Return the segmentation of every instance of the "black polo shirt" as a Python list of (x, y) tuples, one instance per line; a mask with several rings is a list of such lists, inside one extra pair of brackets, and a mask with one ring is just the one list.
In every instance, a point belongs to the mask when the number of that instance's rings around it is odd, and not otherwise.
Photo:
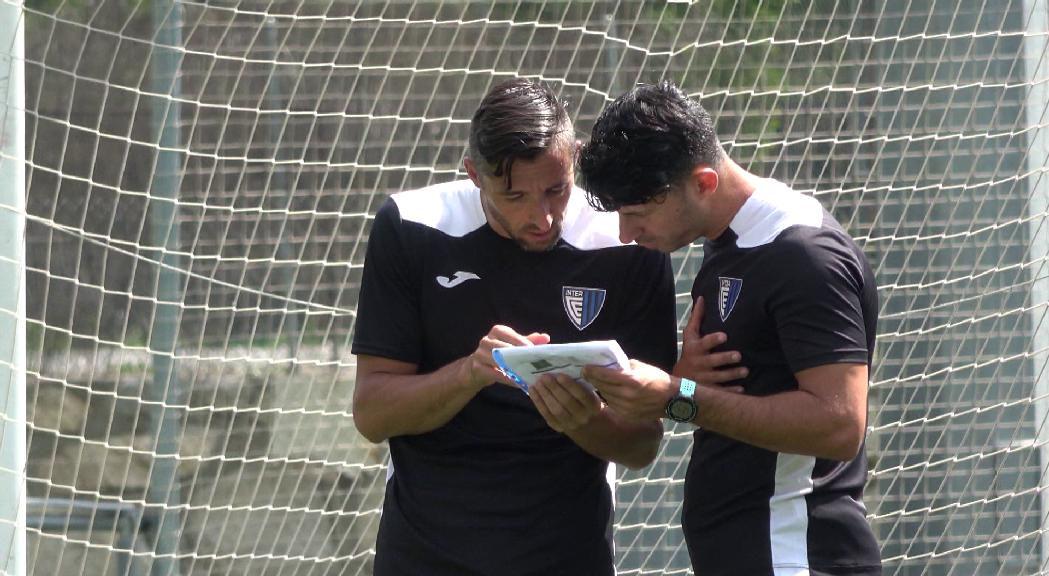
[[(729, 338), (719, 349), (740, 351), (749, 375), (739, 382), (747, 395), (765, 396), (799, 388), (794, 373), (817, 366), (836, 363), (872, 363), (878, 308), (875, 279), (862, 251), (815, 199), (801, 195), (774, 180), (766, 180), (737, 213), (727, 231), (705, 245), (705, 259), (693, 286), (693, 298), (703, 295), (705, 304), (701, 333), (724, 331)], [(699, 576), (723, 575), (840, 574), (880, 574), (879, 548), (865, 517), (862, 495), (866, 476), (866, 459), (863, 453), (848, 463), (765, 450), (700, 429), (694, 433), (694, 447), (686, 478), (683, 524), (695, 573)]]
[[(588, 206), (581, 190), (574, 190), (566, 212), (562, 238), (550, 252), (526, 252), (487, 226), (476, 188), (467, 180), (394, 195), (377, 213), (368, 244), (352, 352), (416, 363), (420, 374), (430, 372), (471, 353), (494, 324), (505, 324), (520, 333), (546, 332), (555, 343), (616, 338), (629, 356), (667, 368), (672, 365), (676, 354), (674, 288), (667, 256), (618, 241), (617, 215), (597, 212)], [(454, 575), (614, 574), (610, 527), (613, 516), (612, 495), (606, 478), (609, 464), (586, 453), (564, 435), (551, 430), (522, 391), (497, 384), (484, 389), (447, 424), (428, 433), (390, 438), (392, 474), (388, 482), (376, 546), (375, 575), (403, 574)]]

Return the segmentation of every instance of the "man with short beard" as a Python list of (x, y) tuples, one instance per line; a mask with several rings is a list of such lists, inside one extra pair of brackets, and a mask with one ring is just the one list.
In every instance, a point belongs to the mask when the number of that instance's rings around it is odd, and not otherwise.
[(614, 575), (611, 540), (612, 496), (608, 481), (609, 461), (637, 469), (654, 460), (663, 431), (658, 418), (627, 420), (610, 411), (596, 394), (570, 378), (546, 376), (525, 393), (495, 366), (491, 351), (498, 347), (616, 339), (629, 355), (669, 369), (676, 354), (674, 287), (668, 257), (657, 252), (619, 242), (617, 216), (594, 211), (574, 184), (575, 137), (565, 107), (546, 87), (523, 79), (499, 84), (485, 97), (472, 120), (465, 169), (470, 179), (395, 194), (379, 209), (372, 228), (364, 267), (353, 346), (358, 362), (353, 412), (357, 429), (372, 442), (389, 441), (392, 462), (377, 540), (374, 575)]

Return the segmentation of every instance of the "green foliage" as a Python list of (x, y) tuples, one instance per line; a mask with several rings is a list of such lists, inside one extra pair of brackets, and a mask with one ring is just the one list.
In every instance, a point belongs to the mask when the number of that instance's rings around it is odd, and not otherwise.
[[(54, 13), (65, 3), (65, 0), (25, 0), (24, 5), (26, 9), (47, 13)], [(79, 2), (83, 4), (87, 2)]]
[(26, 339), (25, 341), (26, 349), (30, 356), (35, 352), (40, 350), (43, 344), (44, 338), (44, 328), (43, 324), (36, 321), (28, 321), (26, 324)]
[(95, 14), (101, 11), (122, 13), (129, 14), (137, 10), (149, 10), (154, 2), (162, 2), (170, 5), (173, 0), (24, 0), (24, 7), (31, 13), (51, 15), (69, 21), (85, 23)]

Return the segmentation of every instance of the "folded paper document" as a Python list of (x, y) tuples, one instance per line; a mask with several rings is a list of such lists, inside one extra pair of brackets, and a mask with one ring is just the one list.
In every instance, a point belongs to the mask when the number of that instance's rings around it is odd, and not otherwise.
[(581, 377), (582, 368), (587, 365), (597, 365), (622, 369), (629, 367), (629, 359), (615, 340), (498, 348), (493, 350), (493, 357), (498, 366), (527, 393), (530, 386), (536, 382), (542, 374), (555, 373), (566, 374), (591, 389), (594, 388)]

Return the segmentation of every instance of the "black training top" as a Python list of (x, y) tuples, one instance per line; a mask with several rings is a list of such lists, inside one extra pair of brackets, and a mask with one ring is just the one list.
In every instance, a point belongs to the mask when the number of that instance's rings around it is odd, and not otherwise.
[[(466, 180), (393, 195), (377, 213), (368, 245), (352, 352), (418, 364), (418, 373), (428, 373), (473, 352), (494, 324), (505, 324), (520, 333), (546, 332), (554, 343), (616, 338), (629, 356), (669, 369), (676, 355), (674, 288), (669, 259), (663, 254), (619, 242), (617, 215), (597, 212), (588, 206), (581, 190), (573, 190), (566, 212), (562, 238), (550, 252), (527, 252), (493, 231), (486, 223), (476, 186)], [(550, 429), (522, 390), (495, 384), (484, 389), (447, 424), (429, 433), (391, 438), (392, 475), (388, 482), (376, 546), (375, 575), (539, 574), (606, 575), (614, 574), (610, 534), (612, 498), (606, 476), (608, 464), (586, 453), (567, 437)]]
[[(813, 367), (836, 363), (872, 363), (878, 307), (876, 285), (872, 271), (860, 249), (815, 199), (798, 194), (779, 182), (767, 179), (742, 207), (725, 233), (706, 244), (704, 261), (693, 287), (692, 296), (704, 296), (703, 335), (723, 330), (729, 338), (718, 350), (739, 350), (750, 375), (740, 381), (747, 395), (764, 396), (799, 388), (794, 373)], [(809, 569), (826, 574), (880, 574), (879, 547), (867, 522), (861, 499), (866, 476), (865, 454), (845, 463), (765, 450), (700, 429), (695, 432), (693, 453), (686, 477), (683, 524), (696, 576), (807, 574)]]

